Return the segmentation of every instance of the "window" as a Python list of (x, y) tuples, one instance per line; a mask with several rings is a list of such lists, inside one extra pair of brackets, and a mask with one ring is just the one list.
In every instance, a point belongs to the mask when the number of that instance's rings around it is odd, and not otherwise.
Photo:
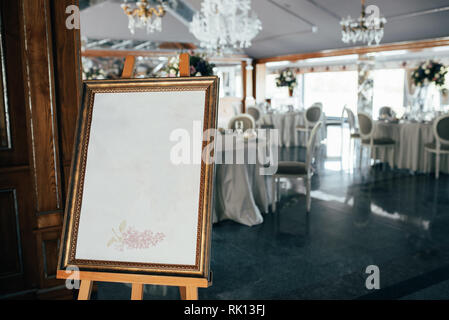
[(373, 94), (373, 118), (378, 118), (380, 108), (384, 106), (390, 106), (400, 118), (404, 112), (404, 101), (405, 69), (380, 69), (373, 72), (374, 87)]
[(241, 65), (235, 66), (217, 66), (215, 69), (215, 73), (220, 79), (220, 98), (227, 97), (242, 97), (243, 92), (242, 87), (242, 82)]
[[(266, 97), (271, 99), (271, 107), (283, 111), (283, 106), (292, 105), (299, 108), (300, 98), (297, 92), (294, 97), (289, 97), (289, 92), (288, 87), (276, 87), (276, 79), (278, 76), (277, 72), (276, 74), (268, 74), (266, 77)], [(297, 76), (297, 81), (298, 85), (295, 89), (301, 88), (301, 75)]]
[(321, 102), (323, 105), (323, 110), (327, 117), (341, 117), (343, 107), (346, 105), (354, 111), (356, 112), (357, 108), (358, 76), (356, 71), (340, 71), (338, 72), (326, 72), (306, 73), (304, 76), (304, 104), (306, 108), (317, 102)]

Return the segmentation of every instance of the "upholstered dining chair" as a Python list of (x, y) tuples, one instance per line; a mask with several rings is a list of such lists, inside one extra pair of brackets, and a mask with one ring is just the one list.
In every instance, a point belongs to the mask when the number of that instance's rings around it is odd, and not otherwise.
[(341, 121), (341, 125), (343, 129), (343, 127), (345, 115), (346, 113), (350, 132), (350, 138), (353, 139), (360, 139), (360, 135), (359, 130), (356, 124), (356, 119), (354, 114), (352, 110), (345, 105), (342, 112)]
[(429, 154), (434, 153), (436, 158), (435, 175), (436, 179), (439, 179), (440, 163), (440, 155), (449, 155), (449, 114), (444, 114), (446, 115), (441, 116), (434, 121), (433, 129), (435, 138), (435, 142), (429, 143), (425, 145), (425, 149)]
[(250, 129), (255, 129), (255, 121), (253, 117), (251, 115), (247, 114), (240, 114), (236, 116), (235, 116), (229, 121), (228, 128), (233, 130), (238, 129), (238, 123), (240, 122), (242, 125), (241, 130), (246, 131)]
[(317, 123), (321, 120), (322, 114), (322, 104), (320, 103), (315, 103), (315, 104), (308, 108), (304, 114), (304, 125), (297, 126), (296, 129), (297, 132), (305, 132), (306, 134), (306, 141), (310, 140), (309, 139), (309, 133), (311, 132), (315, 125)]
[(374, 138), (375, 127), (372, 118), (369, 114), (362, 112), (358, 112), (359, 131), (362, 143), (360, 145), (360, 158), (359, 160), (360, 168), (362, 163), (363, 149), (364, 147), (368, 147), (370, 151), (370, 159), (372, 151), (377, 148), (382, 148), (386, 149), (391, 148), (392, 150), (392, 156), (394, 161), (395, 141), (389, 138)]
[(247, 108), (247, 114), (251, 115), (254, 119), (257, 124), (261, 117), (261, 112), (258, 107), (253, 106), (251, 106)]
[(343, 160), (344, 147), (343, 142), (345, 141), (344, 136), (344, 127), (345, 117), (346, 115), (349, 128), (349, 151), (348, 160), (351, 168), (351, 163), (353, 160), (353, 156), (355, 148), (354, 141), (360, 140), (360, 136), (359, 129), (356, 123), (356, 119), (354, 114), (352, 110), (345, 105), (342, 112), (341, 121), (341, 156)]
[(306, 190), (306, 212), (309, 213), (311, 208), (311, 180), (313, 172), (312, 171), (312, 163), (315, 152), (316, 146), (317, 133), (323, 124), (320, 120), (314, 127), (311, 132), (310, 138), (307, 145), (306, 162), (284, 161), (278, 162), (278, 169), (276, 173), (272, 178), (272, 208), (273, 212), (276, 212), (276, 207), (277, 199), (276, 195), (279, 196), (279, 192), (277, 192), (280, 178), (282, 177), (291, 178), (300, 178), (303, 180)]

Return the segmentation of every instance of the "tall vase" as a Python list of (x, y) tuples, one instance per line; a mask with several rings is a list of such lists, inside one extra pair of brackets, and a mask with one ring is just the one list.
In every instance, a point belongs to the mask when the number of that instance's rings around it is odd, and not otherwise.
[(357, 61), (358, 79), (358, 104), (357, 108), (358, 112), (364, 112), (372, 115), (373, 111), (374, 84), (373, 75), (374, 65), (375, 67), (375, 61), (373, 56), (361, 55)]
[(424, 117), (424, 113), (428, 110), (426, 110), (426, 105), (429, 86), (428, 84), (425, 84), (418, 87), (416, 92), (415, 94), (414, 113), (413, 117), (415, 120), (422, 121)]
[(289, 97), (293, 97), (293, 95), (294, 89), (290, 87), (288, 88), (289, 90)]

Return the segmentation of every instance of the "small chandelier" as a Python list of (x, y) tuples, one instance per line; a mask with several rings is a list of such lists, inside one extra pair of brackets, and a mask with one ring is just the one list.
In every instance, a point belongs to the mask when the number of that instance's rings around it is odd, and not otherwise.
[(135, 35), (135, 28), (146, 28), (147, 34), (152, 33), (156, 31), (160, 32), (162, 29), (162, 17), (164, 17), (166, 13), (163, 2), (162, 0), (158, 0), (158, 6), (153, 7), (149, 4), (148, 0), (141, 0), (136, 2), (136, 5), (133, 9), (127, 2), (127, 0), (121, 6), (125, 13), (129, 18), (129, 23), (128, 27), (131, 33)]
[(241, 49), (251, 47), (251, 41), (259, 32), (262, 28), (262, 24), (255, 13), (251, 12), (251, 0), (204, 0), (201, 6), (201, 12), (196, 13), (190, 25), (190, 31), (201, 43), (199, 45), (211, 53), (220, 54), (240, 48)]
[(387, 22), (386, 18), (379, 16), (378, 8), (373, 6), (374, 9), (376, 9), (371, 16), (366, 16), (365, 0), (362, 0), (362, 9), (361, 16), (357, 20), (350, 17), (343, 19), (340, 23), (342, 27), (342, 41), (345, 43), (353, 42), (351, 43), (361, 42), (367, 43), (370, 47), (374, 41), (378, 45), (382, 39), (384, 35), (384, 26)]

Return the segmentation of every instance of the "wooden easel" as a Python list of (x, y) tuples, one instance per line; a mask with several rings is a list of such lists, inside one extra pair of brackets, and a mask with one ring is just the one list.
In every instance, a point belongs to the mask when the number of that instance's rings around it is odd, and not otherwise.
[[(145, 284), (152, 285), (171, 286), (175, 286), (179, 287), (181, 299), (184, 300), (198, 300), (198, 288), (209, 288), (212, 284), (212, 279), (182, 277), (172, 276), (159, 276), (132, 274), (118, 273), (91, 272), (84, 271), (80, 271), (76, 280), (81, 280), (80, 290), (79, 291), (78, 300), (90, 300), (92, 288), (94, 281), (121, 283), (131, 283), (132, 287), (131, 300), (143, 300), (143, 290)], [(72, 274), (68, 274), (63, 270), (57, 270), (57, 279), (65, 279), (69, 278), (73, 280), (74, 278)]]
[[(180, 56), (179, 68), (180, 72), (180, 77), (190, 77), (190, 57), (188, 53), (181, 53)], [(122, 78), (132, 78), (134, 69), (135, 61), (135, 57), (133, 56), (127, 56), (125, 61), (124, 68), (122, 74)]]
[[(124, 283), (131, 283), (132, 287), (131, 300), (143, 300), (144, 285), (178, 286), (180, 291), (181, 300), (198, 300), (198, 288), (209, 288), (212, 284), (212, 274), (209, 275), (209, 279), (201, 278), (182, 277), (172, 276), (155, 276), (134, 274), (116, 273), (90, 272), (86, 271), (81, 271), (78, 273), (81, 283), (78, 298), (78, 300), (89, 300), (91, 296), (93, 281)], [(190, 56), (186, 53), (180, 54), (180, 77), (190, 77)], [(122, 74), (122, 78), (132, 78), (135, 64), (135, 56), (127, 56)], [(73, 275), (65, 273), (65, 270), (57, 270), (57, 279), (73, 279)]]

